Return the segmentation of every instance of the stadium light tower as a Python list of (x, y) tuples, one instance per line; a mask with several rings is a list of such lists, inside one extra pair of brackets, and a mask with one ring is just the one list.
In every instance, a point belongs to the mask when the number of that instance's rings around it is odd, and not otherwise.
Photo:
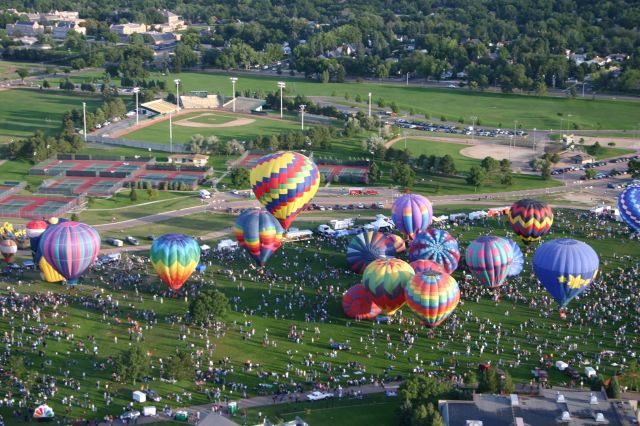
[(83, 132), (84, 142), (88, 141), (87, 140), (87, 135), (86, 137), (87, 132), (86, 125), (86, 102), (84, 102), (82, 103), (83, 107)]
[(368, 94), (368, 118), (371, 118), (371, 114), (372, 98), (372, 94), (370, 91)]
[(282, 120), (283, 116), (283, 90), (286, 86), (286, 83), (284, 82), (277, 82), (278, 86), (280, 89), (280, 117)]
[(174, 82), (176, 85), (176, 103), (178, 113), (180, 111), (179, 98), (179, 89), (180, 79), (175, 79)]
[(306, 105), (302, 104), (304, 105), (300, 105), (301, 117), (301, 130), (304, 130), (304, 116)]
[(236, 112), (236, 93), (235, 86), (238, 79), (237, 77), (230, 77), (231, 83), (232, 81), (233, 99), (233, 112)]
[(138, 95), (140, 90), (139, 87), (135, 87), (134, 86), (133, 91), (135, 95), (136, 103), (136, 125), (140, 124), (139, 123), (139, 118), (138, 113), (139, 109), (138, 104)]
[(169, 132), (170, 146), (170, 150), (171, 154), (173, 152), (172, 147), (173, 143), (172, 124), (172, 113), (173, 112), (169, 111)]

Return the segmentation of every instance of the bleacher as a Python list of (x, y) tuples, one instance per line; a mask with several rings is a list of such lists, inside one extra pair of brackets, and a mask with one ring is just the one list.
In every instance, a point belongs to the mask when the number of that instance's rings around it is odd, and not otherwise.
[(176, 112), (176, 105), (172, 103), (165, 101), (161, 99), (157, 99), (152, 101), (144, 103), (140, 105), (141, 107), (159, 114), (167, 114), (170, 112)]
[(220, 107), (220, 101), (219, 96), (215, 95), (200, 96), (182, 95), (181, 94), (180, 99), (183, 109), (215, 109)]
[[(265, 100), (243, 97), (237, 97), (235, 101), (236, 105), (235, 108), (236, 112), (250, 113), (255, 110), (261, 110), (263, 105), (265, 104)], [(233, 110), (233, 98), (226, 97), (222, 108), (229, 111)]]

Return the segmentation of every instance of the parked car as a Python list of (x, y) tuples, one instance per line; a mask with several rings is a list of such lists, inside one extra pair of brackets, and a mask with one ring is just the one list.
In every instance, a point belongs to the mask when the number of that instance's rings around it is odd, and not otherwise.
[(150, 241), (154, 241), (155, 240), (155, 236), (151, 234), (152, 235), (149, 235), (145, 238)]
[(310, 401), (317, 401), (331, 398), (335, 395), (332, 393), (315, 391), (305, 396), (309, 402)]
[(152, 390), (146, 390), (145, 392), (147, 396), (147, 399), (156, 402), (160, 402), (162, 398), (160, 397), (158, 393)]
[(139, 245), (139, 241), (133, 237), (131, 236), (127, 236), (125, 239), (125, 240), (128, 244), (135, 245), (135, 246)]
[(115, 238), (111, 238), (111, 237), (105, 240), (106, 243), (113, 246), (118, 247), (124, 246), (123, 245), (123, 241)]
[(121, 420), (134, 420), (140, 417), (140, 412), (137, 410), (131, 410), (124, 412), (120, 417)]
[(348, 345), (343, 343), (335, 342), (333, 343), (331, 343), (330, 347), (331, 349), (344, 350), (346, 351), (351, 350), (351, 346)]
[(574, 380), (576, 380), (580, 378), (581, 377), (579, 373), (574, 368), (570, 367), (566, 367), (563, 372), (564, 372), (564, 374)]

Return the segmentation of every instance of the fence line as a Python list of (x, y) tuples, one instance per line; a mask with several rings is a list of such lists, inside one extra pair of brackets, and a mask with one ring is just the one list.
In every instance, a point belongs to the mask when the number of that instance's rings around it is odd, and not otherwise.
[(87, 135), (87, 141), (97, 143), (108, 145), (124, 146), (165, 152), (180, 153), (190, 153), (190, 151), (186, 144), (173, 144), (173, 148), (171, 149), (170, 145), (138, 141), (122, 138), (109, 138), (97, 135)]

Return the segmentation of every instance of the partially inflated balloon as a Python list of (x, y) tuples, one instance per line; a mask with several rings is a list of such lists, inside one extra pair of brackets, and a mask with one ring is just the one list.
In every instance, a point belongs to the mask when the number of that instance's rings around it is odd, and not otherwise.
[(318, 168), (310, 159), (299, 153), (289, 151), (270, 154), (259, 159), (251, 171), (250, 176), (253, 192), (262, 205), (279, 220), (284, 228), (288, 228), (299, 212), (303, 210), (310, 202), (318, 189), (320, 181), (320, 176)]
[(523, 199), (514, 203), (508, 211), (508, 219), (515, 233), (519, 235), (525, 244), (529, 244), (540, 239), (542, 235), (548, 232), (553, 223), (553, 213), (551, 208), (548, 204), (529, 199)]
[(66, 281), (64, 277), (57, 272), (47, 261), (44, 257), (41, 257), (38, 263), (38, 266), (41, 272), (41, 277), (44, 281), (52, 283)]
[(505, 238), (490, 236), (482, 236), (471, 242), (466, 251), (465, 258), (468, 268), (480, 281), (484, 286), (491, 287), (496, 287), (502, 285), (507, 276), (510, 267), (513, 260), (513, 255), (511, 247)]
[(634, 232), (640, 232), (640, 185), (631, 185), (624, 189), (618, 196), (618, 207), (620, 215), (623, 220)]
[(413, 261), (409, 264), (413, 268), (416, 275), (426, 272), (430, 271), (434, 271), (444, 273), (446, 272), (441, 265), (437, 263), (430, 260), (421, 259)]
[(240, 246), (245, 248), (259, 266), (264, 266), (269, 259), (281, 245), (284, 230), (275, 217), (265, 210), (261, 209), (245, 210), (237, 219), (234, 226), (234, 233)]
[(173, 290), (179, 290), (194, 271), (199, 262), (201, 253), (200, 248), (196, 241), (192, 238), (181, 234), (165, 234), (156, 239), (151, 246), (151, 254), (150, 259), (155, 271), (159, 276), (163, 282)]
[(5, 262), (11, 262), (14, 256), (17, 252), (17, 245), (15, 241), (7, 239), (8, 240), (0, 240), (0, 253), (3, 255)]
[(448, 274), (452, 273), (457, 268), (460, 257), (460, 253), (458, 243), (448, 232), (440, 229), (432, 229), (418, 233), (409, 246), (409, 260), (414, 261), (420, 259), (431, 260), (441, 265)]
[(415, 275), (406, 287), (405, 290), (406, 301), (407, 305), (420, 320), (427, 326), (432, 328), (437, 326), (452, 314), (458, 304), (460, 297), (460, 291), (456, 280), (450, 275), (433, 271)]
[(35, 238), (40, 236), (47, 229), (49, 225), (45, 221), (41, 220), (36, 220), (29, 222), (26, 226), (26, 233), (29, 238)]
[(370, 292), (365, 289), (361, 283), (360, 283), (346, 290), (343, 296), (342, 302), (344, 314), (350, 318), (363, 319), (373, 319), (383, 311), (376, 305)]
[(396, 253), (398, 254), (404, 252), (406, 249), (406, 244), (403, 238), (395, 234), (389, 233), (385, 235), (389, 238), (395, 248)]
[(393, 203), (392, 210), (392, 219), (397, 228), (406, 236), (412, 240), (418, 232), (426, 230), (431, 223), (433, 218), (432, 206), (430, 201), (424, 196), (416, 194), (408, 194), (400, 197)]
[(374, 260), (382, 258), (395, 256), (396, 252), (393, 241), (384, 234), (376, 231), (362, 231), (351, 240), (347, 248), (346, 255), (347, 262), (351, 270), (361, 275), (367, 266)]
[(585, 292), (590, 285), (596, 278), (599, 266), (599, 259), (597, 254), (590, 246), (583, 242), (571, 239), (555, 239), (540, 246), (535, 252), (532, 263), (534, 273), (543, 285), (561, 307), (565, 307), (571, 300)]
[(510, 277), (519, 275), (522, 271), (524, 266), (524, 257), (522, 251), (516, 242), (512, 240), (508, 239), (508, 242), (512, 249), (513, 256), (513, 260), (508, 272), (508, 276)]
[(42, 255), (52, 267), (62, 275), (70, 285), (75, 285), (79, 277), (84, 274), (95, 261), (100, 248), (100, 237), (97, 231), (91, 226), (81, 223), (70, 221), (65, 221), (49, 228), (42, 234), (39, 246)]
[(366, 268), (363, 274), (363, 285), (373, 296), (374, 302), (381, 308), (383, 312), (390, 315), (394, 313), (403, 305), (405, 301), (403, 288), (415, 274), (413, 270), (409, 264), (401, 260), (392, 258), (374, 260)]

